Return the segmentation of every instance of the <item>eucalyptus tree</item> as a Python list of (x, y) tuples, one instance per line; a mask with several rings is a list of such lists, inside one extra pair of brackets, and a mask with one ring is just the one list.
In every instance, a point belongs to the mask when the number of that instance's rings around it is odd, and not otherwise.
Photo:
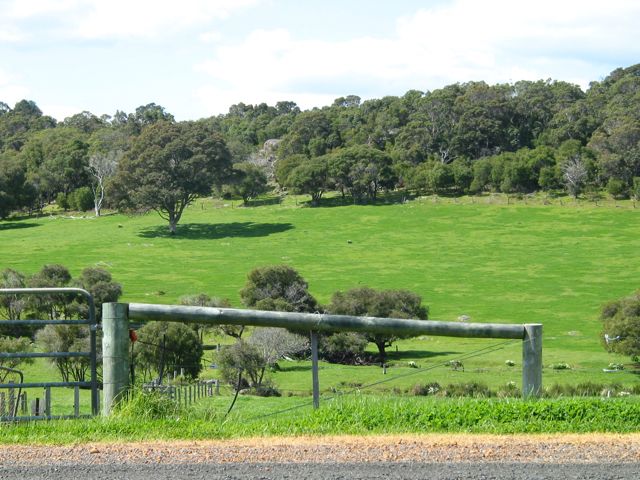
[(160, 122), (154, 123), (143, 130), (140, 136), (133, 140), (131, 148), (120, 162), (115, 182), (120, 193), (131, 207), (140, 210), (154, 210), (169, 223), (169, 232), (175, 235), (177, 226), (185, 209), (199, 196), (208, 195), (211, 191), (213, 185), (227, 176), (231, 168), (231, 157), (223, 139), (203, 121), (178, 123)]

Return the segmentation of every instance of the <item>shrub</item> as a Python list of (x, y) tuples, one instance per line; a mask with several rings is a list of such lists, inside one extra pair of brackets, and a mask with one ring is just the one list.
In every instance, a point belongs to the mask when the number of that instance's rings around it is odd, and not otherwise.
[[(53, 325), (49, 324), (37, 332), (36, 337), (36, 341), (45, 352), (88, 352), (90, 349), (90, 332), (88, 326), (74, 325)], [(55, 365), (64, 382), (73, 381), (85, 381), (88, 372), (90, 367), (90, 359), (86, 357), (56, 357), (48, 360)]]
[(503, 387), (501, 387), (497, 390), (496, 395), (501, 398), (512, 397), (521, 397), (521, 390), (519, 389), (514, 381), (511, 381), (506, 383)]
[(328, 335), (324, 335), (320, 338), (319, 351), (320, 356), (325, 360), (332, 363), (348, 364), (352, 365), (357, 364), (367, 363), (368, 357), (365, 353), (365, 349), (368, 342), (366, 338), (361, 334), (353, 332), (341, 332)]
[(425, 384), (415, 384), (411, 391), (413, 395), (418, 396), (422, 396), (435, 395), (439, 393), (442, 389), (442, 388), (438, 382), (433, 382)]
[(90, 210), (94, 207), (94, 196), (90, 188), (86, 187), (81, 187), (68, 195), (68, 199), (69, 207), (75, 210), (82, 212)]
[(474, 382), (447, 385), (443, 392), (444, 396), (449, 397), (472, 397), (476, 398), (481, 397), (491, 397), (492, 393), (487, 385), (483, 383), (474, 381)]
[[(379, 291), (368, 287), (358, 287), (345, 292), (339, 291), (333, 294), (329, 311), (334, 314), (358, 316), (369, 316), (387, 318), (417, 319), (426, 320), (428, 316), (428, 308), (422, 305), (422, 297), (408, 290), (383, 290)], [(386, 348), (400, 337), (396, 335), (365, 333), (364, 337), (370, 342), (374, 343), (378, 349), (380, 362), (384, 362), (386, 358)]]
[(621, 199), (628, 198), (629, 194), (627, 185), (622, 180), (614, 178), (610, 178), (607, 184), (607, 191), (613, 198), (617, 199)]
[(308, 292), (308, 284), (296, 270), (286, 265), (274, 265), (254, 269), (248, 275), (246, 284), (240, 293), (244, 306), (269, 310), (303, 312), (315, 312), (318, 308), (317, 300)]
[(629, 296), (609, 303), (603, 306), (601, 310), (601, 319), (603, 323), (603, 333), (602, 337), (604, 346), (607, 351), (627, 355), (631, 357), (640, 354), (640, 291)]
[(141, 366), (146, 373), (154, 372), (159, 373), (162, 368), (166, 372), (184, 370), (184, 375), (189, 378), (196, 378), (202, 369), (201, 361), (203, 353), (202, 343), (194, 330), (184, 324), (175, 322), (157, 322), (149, 322), (138, 330), (138, 341), (135, 345), (135, 362)]
[[(6, 353), (27, 352), (32, 350), (29, 339), (24, 337), (18, 338), (2, 337), (0, 339), (0, 352)], [(14, 369), (23, 364), (33, 364), (34, 360), (31, 358), (6, 358), (0, 357), (0, 367)], [(0, 383), (5, 383), (6, 378), (12, 373), (4, 369), (0, 369)]]
[(59, 208), (63, 209), (65, 211), (69, 210), (70, 207), (69, 200), (68, 196), (63, 192), (59, 192), (56, 196), (56, 204), (57, 204)]

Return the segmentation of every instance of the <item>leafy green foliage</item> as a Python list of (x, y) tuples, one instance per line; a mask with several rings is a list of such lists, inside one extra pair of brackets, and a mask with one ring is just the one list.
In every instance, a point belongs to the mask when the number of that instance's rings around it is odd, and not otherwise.
[[(239, 340), (233, 344), (223, 347), (217, 355), (217, 359), (221, 377), (224, 381), (239, 390), (244, 386), (255, 388), (259, 388), (262, 384), (267, 365), (267, 361), (260, 352), (257, 346), (246, 342), (242, 340)], [(242, 383), (243, 378), (246, 383)]]
[(137, 424), (152, 420), (173, 419), (184, 412), (184, 408), (177, 402), (170, 398), (169, 396), (157, 391), (146, 392), (137, 392), (124, 401), (117, 404), (113, 415), (115, 419), (123, 419), (130, 422), (133, 421)]
[[(405, 290), (386, 290), (378, 291), (368, 287), (360, 287), (343, 292), (337, 291), (332, 297), (331, 305), (327, 308), (331, 313), (356, 316), (369, 316), (385, 318), (401, 318), (426, 320), (428, 315), (428, 308), (422, 305), (422, 298), (415, 293)], [(368, 341), (374, 343), (378, 349), (380, 361), (384, 363), (386, 355), (386, 348), (390, 346), (400, 337), (392, 335), (365, 333), (364, 337)]]
[(368, 356), (365, 352), (366, 347), (369, 342), (363, 335), (353, 332), (339, 332), (328, 335), (324, 335), (320, 337), (319, 352), (320, 356), (325, 360), (332, 363), (351, 364), (356, 364), (363, 363), (368, 360)]
[(135, 209), (154, 209), (161, 217), (169, 222), (169, 230), (173, 234), (185, 208), (194, 201), (196, 197), (209, 194), (213, 185), (227, 175), (231, 165), (231, 158), (223, 139), (218, 135), (204, 122), (187, 122), (179, 123), (157, 122), (147, 127), (132, 143), (131, 149), (118, 165), (117, 181), (121, 193)]
[(254, 198), (268, 191), (267, 176), (261, 168), (249, 162), (245, 162), (234, 165), (233, 170), (232, 179), (228, 189), (231, 194), (240, 196), (243, 200), (244, 204), (247, 205), (250, 199)]
[(640, 291), (631, 295), (609, 303), (603, 306), (601, 312), (601, 319), (603, 323), (603, 343), (607, 351), (614, 352), (630, 356), (636, 356), (640, 354)]
[[(29, 352), (32, 350), (30, 339), (23, 337), (15, 338), (4, 336), (0, 336), (0, 352), (10, 353)], [(0, 367), (5, 367), (0, 369), (0, 383), (5, 383), (5, 379), (13, 373), (3, 368), (17, 369), (17, 367), (34, 363), (33, 358), (0, 358)]]
[[(90, 352), (90, 334), (88, 326), (72, 325), (47, 325), (36, 333), (36, 343), (46, 352)], [(63, 381), (85, 381), (90, 367), (90, 359), (87, 357), (56, 357), (49, 359), (56, 367)]]
[(159, 373), (162, 368), (165, 373), (180, 372), (184, 369), (184, 375), (189, 378), (196, 378), (202, 369), (201, 361), (203, 354), (202, 342), (194, 330), (183, 323), (157, 321), (148, 323), (138, 330), (138, 341), (135, 345), (134, 353), (135, 362), (146, 374)]
[(315, 312), (318, 307), (317, 301), (308, 291), (308, 284), (296, 270), (286, 265), (274, 265), (256, 268), (248, 274), (245, 286), (240, 292), (240, 296), (245, 306), (261, 310), (291, 311), (300, 312)]
[[(179, 298), (179, 304), (189, 306), (212, 307), (230, 308), (231, 304), (228, 299), (221, 299), (216, 297), (212, 297), (204, 293), (199, 294), (185, 295)], [(189, 326), (194, 329), (203, 343), (204, 332), (220, 332), (234, 338), (240, 338), (244, 330), (244, 326), (240, 325), (214, 325), (208, 324), (190, 323)]]

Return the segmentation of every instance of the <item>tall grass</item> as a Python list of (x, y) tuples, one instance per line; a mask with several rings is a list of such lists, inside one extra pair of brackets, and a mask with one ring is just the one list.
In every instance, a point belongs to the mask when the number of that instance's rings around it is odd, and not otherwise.
[[(299, 399), (278, 399), (279, 404), (267, 399), (243, 399), (244, 404), (226, 418), (222, 404), (201, 405), (158, 415), (156, 399), (133, 400), (133, 404), (125, 407), (111, 418), (4, 425), (0, 430), (0, 443), (38, 443), (65, 444), (81, 442), (163, 440), (184, 439), (199, 440), (262, 436), (364, 434), (479, 433), (505, 434), (518, 433), (538, 433), (637, 432), (640, 428), (640, 401), (636, 398), (567, 398), (524, 401), (519, 399), (450, 399), (415, 397), (386, 397), (358, 395), (338, 398), (323, 404), (318, 411), (307, 406), (294, 408), (301, 403)], [(286, 413), (278, 414), (287, 403), (290, 408)]]

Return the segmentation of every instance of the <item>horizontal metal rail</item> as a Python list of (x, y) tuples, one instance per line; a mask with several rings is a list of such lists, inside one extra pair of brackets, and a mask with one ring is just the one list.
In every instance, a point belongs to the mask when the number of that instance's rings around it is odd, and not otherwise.
[(29, 388), (62, 387), (91, 387), (93, 383), (89, 381), (79, 382), (37, 382), (15, 383), (0, 383), (0, 388)]
[(128, 308), (128, 318), (137, 321), (174, 321), (198, 323), (244, 325), (279, 327), (295, 330), (325, 332), (349, 331), (401, 335), (424, 335), (478, 338), (524, 339), (525, 333), (525, 326), (516, 324), (468, 323), (370, 317), (362, 317), (314, 313), (278, 312), (208, 307), (129, 303)]
[(80, 357), (84, 357), (91, 358), (91, 352), (50, 352), (46, 353), (42, 352), (0, 352), (0, 359), (7, 358), (57, 358)]
[(17, 325), (34, 326), (39, 326), (37, 325), (45, 326), (50, 324), (53, 325), (89, 325), (93, 322), (89, 319), (71, 320), (45, 320), (31, 319), (29, 320), (0, 320), (0, 325), (5, 325), (13, 326)]

